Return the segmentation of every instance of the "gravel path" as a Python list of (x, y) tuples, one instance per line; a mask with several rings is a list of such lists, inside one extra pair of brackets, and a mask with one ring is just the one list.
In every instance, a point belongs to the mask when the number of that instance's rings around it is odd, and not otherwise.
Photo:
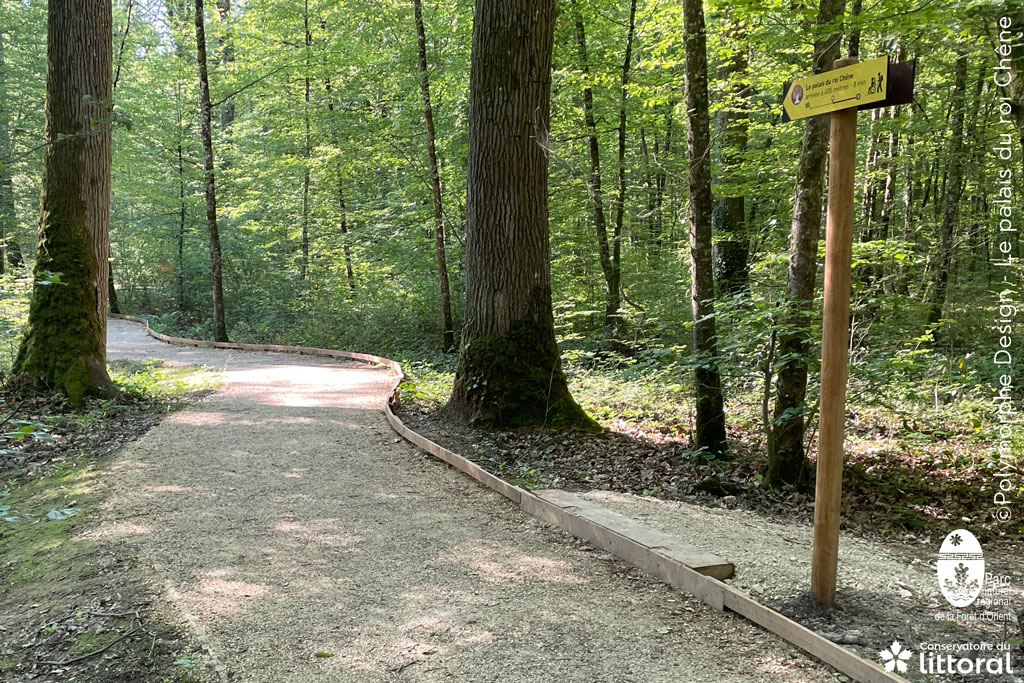
[(108, 342), (110, 359), (164, 359), (170, 363), (204, 363), (225, 373), (221, 389), (204, 402), (173, 414), (111, 461), (106, 479), (111, 494), (94, 535), (128, 553), (160, 588), (171, 615), (184, 621), (209, 651), (212, 666), (233, 680), (282, 683), (390, 681), (616, 682), (743, 681), (835, 681), (833, 674), (778, 638), (731, 614), (720, 614), (535, 521), (496, 494), (396, 438), (380, 412), (389, 382), (387, 372), (358, 364), (284, 354), (234, 352), (169, 346), (148, 338), (140, 325), (111, 319)]

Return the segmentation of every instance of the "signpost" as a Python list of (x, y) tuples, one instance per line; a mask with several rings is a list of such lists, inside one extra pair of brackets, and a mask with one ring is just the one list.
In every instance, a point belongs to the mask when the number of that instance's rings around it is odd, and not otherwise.
[(831, 608), (835, 600), (845, 428), (845, 400), (847, 377), (853, 220), (854, 181), (856, 150), (857, 110), (910, 103), (913, 92), (915, 62), (889, 64), (887, 56), (859, 63), (852, 59), (836, 60), (833, 70), (796, 80), (785, 87), (783, 120), (788, 121), (831, 112), (827, 221), (818, 453), (814, 516), (811, 590), (818, 603)]
[(783, 105), (789, 121), (881, 101), (885, 99), (888, 82), (888, 57), (881, 57), (857, 64), (851, 60), (837, 60), (836, 65), (843, 63), (848, 65), (830, 71), (799, 79), (789, 85)]

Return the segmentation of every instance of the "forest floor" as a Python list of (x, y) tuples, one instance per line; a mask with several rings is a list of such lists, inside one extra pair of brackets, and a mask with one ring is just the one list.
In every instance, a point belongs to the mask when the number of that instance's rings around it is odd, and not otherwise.
[[(209, 365), (224, 376), (219, 390), (201, 403), (172, 414), (104, 465), (99, 475), (109, 492), (81, 529), (95, 543), (147, 576), (153, 610), (201, 643), (204, 653), (198, 660), (223, 679), (272, 682), (417, 680), (422, 681), (836, 681), (834, 674), (784, 642), (734, 615), (719, 613), (530, 518), (502, 498), (396, 438), (380, 411), (390, 380), (387, 372), (362, 365), (291, 355), (246, 353), (173, 347), (150, 340), (139, 326), (112, 320), (109, 338), (111, 358), (162, 358), (168, 364)], [(35, 680), (63, 680), (51, 672)]]
[(195, 652), (186, 634), (163, 618), (152, 604), (154, 596), (130, 561), (96, 539), (93, 519), (109, 491), (100, 473), (117, 452), (155, 426), (165, 414), (201, 399), (217, 379), (199, 367), (165, 368), (158, 363), (114, 363), (114, 380), (124, 395), (118, 400), (90, 400), (84, 407), (73, 408), (61, 397), (43, 394), (27, 398), (0, 391), (0, 581), (0, 681), (78, 681), (92, 683), (134, 682), (146, 680), (179, 683), (203, 680), (194, 666)]

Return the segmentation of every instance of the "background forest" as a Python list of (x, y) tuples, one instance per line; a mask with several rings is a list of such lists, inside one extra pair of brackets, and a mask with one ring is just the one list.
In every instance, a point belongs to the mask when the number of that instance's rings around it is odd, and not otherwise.
[[(991, 462), (995, 282), (1021, 280), (1020, 269), (995, 268), (994, 147), (1000, 96), (1023, 97), (993, 84), (996, 6), (982, 3), (908, 0), (854, 1), (837, 20), (821, 23), (816, 4), (785, 0), (710, 1), (706, 4), (712, 144), (718, 361), (693, 352), (691, 332), (682, 6), (665, 0), (564, 0), (556, 27), (550, 139), (550, 225), (555, 321), (573, 394), (604, 425), (642, 438), (686, 441), (693, 427), (692, 371), (715, 361), (723, 374), (730, 441), (756, 480), (779, 419), (808, 419), (804, 445), (814, 453), (821, 265), (810, 281), (811, 302), (787, 296), (791, 220), (803, 122), (780, 122), (783, 83), (811, 72), (814, 43), (842, 29), (842, 55), (918, 60), (914, 105), (873, 110), (860, 115), (851, 332), (851, 442), (861, 473), (908, 470), (942, 478), (949, 496), (976, 496), (972, 483)], [(218, 1), (205, 14), (226, 334), (233, 340), (361, 350), (411, 362), (410, 394), (429, 404), (446, 398), (457, 354), (445, 352), (462, 319), (470, 37), (474, 6), (470, 0)], [(179, 0), (117, 0), (114, 4), (114, 156), (111, 231), (112, 309), (150, 317), (155, 327), (187, 336), (215, 337), (193, 4)], [(0, 0), (0, 238), (5, 237), (0, 368), (12, 363), (31, 280), (42, 166), (46, 7), (41, 0)], [(776, 376), (795, 363), (810, 369), (806, 401), (779, 409)], [(936, 493), (910, 494), (892, 517), (905, 528), (924, 525)], [(445, 324), (438, 246), (443, 248), (452, 325)], [(811, 341), (807, 351), (782, 343), (792, 334)], [(432, 147), (436, 147), (437, 186), (432, 183)], [(425, 89), (432, 123), (425, 123)]]

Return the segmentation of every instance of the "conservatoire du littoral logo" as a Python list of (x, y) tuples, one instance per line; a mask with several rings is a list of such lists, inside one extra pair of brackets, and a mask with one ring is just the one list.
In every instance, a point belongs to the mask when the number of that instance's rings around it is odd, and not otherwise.
[(957, 529), (948, 534), (941, 545), (937, 563), (937, 571), (939, 586), (947, 601), (954, 607), (967, 607), (975, 601), (982, 589), (985, 573), (985, 564), (980, 544), (975, 536), (969, 530)]
[(906, 673), (908, 669), (907, 661), (912, 657), (912, 651), (903, 647), (899, 641), (895, 640), (886, 650), (879, 651), (879, 656), (883, 663), (886, 671), (891, 672)]

